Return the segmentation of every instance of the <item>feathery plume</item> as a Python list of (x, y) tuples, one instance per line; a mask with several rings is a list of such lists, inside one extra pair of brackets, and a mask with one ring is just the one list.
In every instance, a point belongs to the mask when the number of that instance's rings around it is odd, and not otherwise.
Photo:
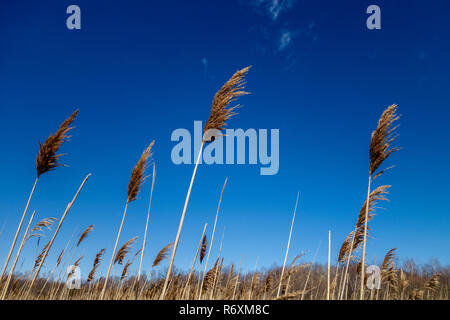
[(369, 175), (372, 176), (375, 172), (386, 159), (393, 153), (400, 149), (396, 147), (391, 147), (391, 143), (399, 136), (395, 134), (395, 131), (399, 126), (394, 124), (400, 117), (396, 115), (397, 109), (397, 105), (393, 104), (385, 110), (382, 114), (380, 118), (376, 129), (372, 134), (369, 150), (370, 158)]
[(103, 248), (97, 254), (94, 261), (93, 267), (90, 272), (88, 276), (87, 281), (88, 283), (92, 281), (94, 279), (95, 273), (98, 267), (102, 260), (104, 254), (106, 250), (107, 249)]
[(40, 232), (44, 232), (44, 228), (45, 228), (49, 230), (51, 229), (51, 225), (58, 219), (54, 218), (50, 217), (51, 218), (45, 218), (38, 222), (27, 235), (26, 240), (27, 240), (33, 237), (41, 237), (44, 235)]
[(148, 164), (148, 161), (151, 156), (151, 150), (154, 144), (154, 140), (144, 151), (139, 160), (133, 169), (128, 186), (127, 199), (127, 203), (134, 201), (137, 197), (139, 193), (143, 183), (146, 178), (144, 175)]
[(203, 238), (202, 243), (200, 254), (200, 262), (201, 264), (206, 254), (207, 246), (208, 245), (207, 242), (207, 238), (206, 233)]
[(81, 243), (88, 235), (89, 233), (93, 231), (94, 227), (94, 225), (90, 225), (90, 227), (89, 225), (83, 233), (82, 233), (76, 246), (78, 247)]
[(49, 247), (50, 245), (50, 241), (44, 245), (44, 246), (41, 252), (36, 259), (35, 262), (33, 269), (33, 270), (37, 268), (40, 264), (43, 258), (45, 253)]
[(439, 285), (440, 281), (439, 282), (440, 274), (438, 273), (436, 273), (425, 283), (424, 288), (431, 291), (435, 290)]
[(40, 142), (40, 149), (36, 161), (37, 177), (49, 171), (53, 170), (59, 166), (65, 166), (58, 162), (62, 154), (56, 154), (61, 146), (68, 138), (67, 133), (72, 129), (71, 125), (78, 113), (77, 109), (71, 116), (62, 123), (57, 131), (53, 134), (48, 137), (46, 141), (42, 145)]
[(169, 251), (171, 247), (172, 249), (173, 243), (170, 243), (163, 248), (160, 251), (157, 255), (152, 265), (152, 267), (155, 267), (159, 265), (167, 256), (168, 251)]
[(237, 71), (222, 87), (215, 95), (212, 103), (210, 115), (204, 127), (204, 137), (204, 142), (211, 142), (215, 140), (214, 136), (208, 137), (205, 136), (208, 132), (208, 130), (215, 129), (220, 131), (223, 130), (226, 125), (226, 121), (236, 114), (234, 111), (240, 105), (229, 107), (229, 104), (235, 101), (240, 96), (248, 94), (248, 92), (244, 91), (245, 83), (245, 77), (250, 67), (250, 66)]
[(126, 242), (118, 251), (116, 255), (114, 260), (114, 264), (119, 263), (117, 264), (122, 265), (125, 257), (129, 252), (133, 243), (137, 240), (138, 237), (134, 237)]

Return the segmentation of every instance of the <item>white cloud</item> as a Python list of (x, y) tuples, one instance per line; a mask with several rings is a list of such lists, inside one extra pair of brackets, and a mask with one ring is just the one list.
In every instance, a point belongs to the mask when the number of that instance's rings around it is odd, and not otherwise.
[(279, 39), (278, 50), (281, 51), (283, 50), (291, 43), (292, 39), (292, 32), (288, 31), (283, 31)]
[(202, 65), (203, 65), (204, 71), (205, 75), (207, 71), (208, 61), (204, 56), (201, 60)]
[(255, 0), (254, 2), (257, 7), (264, 7), (268, 14), (271, 16), (272, 20), (276, 21), (281, 12), (286, 11), (292, 7), (294, 3), (295, 0)]

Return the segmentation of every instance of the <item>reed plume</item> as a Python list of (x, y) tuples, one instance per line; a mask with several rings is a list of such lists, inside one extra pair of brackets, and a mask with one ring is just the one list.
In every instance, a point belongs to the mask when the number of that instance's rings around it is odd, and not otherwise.
[[(378, 187), (371, 192), (368, 199), (366, 199), (364, 203), (359, 212), (355, 228), (347, 237), (351, 236), (352, 240), (351, 239), (349, 246), (347, 242), (346, 244), (347, 239), (344, 242), (342, 246), (339, 254), (338, 261), (347, 260), (343, 280), (343, 284), (340, 291), (340, 295), (342, 296), (344, 291), (347, 280), (349, 264), (353, 252), (360, 247), (364, 240), (364, 234), (365, 229), (370, 230), (366, 222), (370, 221), (374, 217), (377, 206), (376, 205), (381, 201), (389, 201), (384, 195), (388, 194), (388, 190), (391, 186), (387, 185), (383, 185)], [(367, 209), (367, 215), (365, 214)]]
[(199, 260), (200, 258), (200, 262), (201, 264), (205, 256), (208, 244), (207, 242), (207, 238), (206, 233), (203, 238), (201, 248), (200, 255)]
[(72, 128), (70, 126), (74, 120), (78, 113), (77, 109), (72, 115), (61, 124), (55, 134), (51, 134), (43, 144), (40, 144), (40, 149), (36, 161), (36, 166), (37, 174), (23, 213), (15, 234), (14, 238), (0, 275), (0, 280), (1, 280), (7, 267), (19, 234), (30, 203), (36, 188), (36, 186), (40, 176), (45, 173), (52, 170), (61, 165), (58, 161), (62, 155), (57, 153), (59, 149), (68, 137), (67, 134)]
[(41, 252), (37, 257), (34, 264), (33, 269), (33, 270), (37, 268), (41, 263), (46, 252), (50, 245), (50, 241), (44, 245), (44, 246)]
[(33, 237), (41, 237), (44, 235), (40, 232), (44, 232), (44, 229), (46, 229), (50, 230), (51, 229), (51, 225), (58, 219), (54, 218), (50, 217), (51, 218), (45, 218), (38, 222), (31, 230), (28, 234), (26, 238), (26, 240), (27, 240)]
[(208, 130), (214, 129), (220, 131), (222, 131), (226, 125), (226, 121), (238, 113), (233, 112), (241, 105), (230, 106), (231, 103), (235, 101), (239, 97), (250, 93), (244, 91), (245, 85), (245, 77), (250, 68), (250, 66), (237, 71), (222, 87), (215, 95), (212, 103), (210, 115), (204, 127), (204, 142), (211, 142), (215, 140), (214, 136), (207, 136)]
[(154, 144), (153, 140), (144, 152), (138, 162), (133, 169), (131, 175), (130, 180), (128, 186), (127, 199), (128, 203), (135, 201), (139, 193), (146, 178), (144, 175), (148, 165), (149, 159), (151, 156), (151, 150)]
[(377, 128), (375, 130), (372, 134), (369, 149), (369, 167), (368, 188), (364, 224), (362, 257), (361, 279), (360, 284), (360, 300), (364, 300), (364, 288), (365, 266), (366, 245), (367, 239), (367, 224), (369, 212), (369, 200), (371, 192), (371, 184), (373, 180), (381, 175), (386, 170), (382, 170), (377, 173), (376, 172), (387, 158), (393, 153), (399, 150), (399, 148), (390, 146), (398, 136), (395, 132), (399, 125), (394, 125), (399, 118), (397, 114), (397, 105), (393, 104), (386, 109), (382, 114), (378, 122)]
[(63, 249), (60, 253), (57, 259), (56, 267), (58, 267), (60, 265), (63, 255), (65, 251), (65, 249)]
[(183, 224), (193, 184), (202, 152), (204, 144), (215, 140), (214, 136), (207, 137), (206, 133), (211, 129), (222, 130), (225, 126), (227, 121), (234, 115), (235, 115), (234, 110), (237, 106), (233, 107), (229, 107), (230, 103), (235, 101), (236, 98), (247, 93), (243, 91), (245, 83), (244, 79), (250, 67), (246, 67), (236, 72), (222, 87), (215, 95), (212, 103), (210, 115), (205, 125), (202, 142), (200, 148), (188, 190), (179, 225), (168, 269), (160, 298), (164, 300), (172, 268)]
[(206, 291), (212, 288), (214, 283), (215, 276), (217, 268), (218, 268), (219, 259), (218, 257), (214, 265), (206, 274), (204, 278), (204, 282), (202, 286), (203, 291)]
[(435, 290), (439, 285), (440, 281), (439, 282), (440, 276), (440, 274), (438, 273), (436, 273), (425, 283), (424, 288), (431, 291)]
[(103, 257), (106, 250), (107, 249), (103, 248), (97, 253), (94, 262), (93, 267), (90, 272), (88, 276), (87, 281), (88, 283), (92, 281), (94, 279), (95, 273), (101, 262)]
[(76, 269), (79, 265), (81, 260), (82, 260), (83, 256), (80, 257), (80, 258), (76, 260), (72, 267), (70, 272), (67, 277), (67, 280), (71, 278), (74, 273)]
[(131, 247), (137, 239), (139, 237), (135, 237), (125, 242), (125, 243), (118, 251), (116, 255), (114, 260), (114, 264), (119, 263), (117, 264), (122, 265), (124, 260), (126, 256), (129, 252), (131, 248)]
[(70, 126), (75, 119), (78, 113), (77, 109), (73, 114), (62, 123), (57, 131), (53, 134), (51, 134), (43, 144), (39, 143), (40, 149), (36, 161), (37, 178), (38, 177), (47, 172), (55, 169), (60, 166), (66, 166), (58, 162), (62, 154), (57, 154), (58, 150), (67, 139), (70, 138), (67, 134), (72, 128)]
[(94, 227), (94, 225), (90, 225), (90, 227), (89, 225), (81, 235), (78, 242), (77, 243), (76, 247), (80, 247), (79, 246), (83, 240), (87, 237), (89, 233), (93, 231)]
[(166, 258), (167, 258), (168, 251), (172, 248), (173, 244), (174, 243), (170, 243), (161, 249), (155, 258), (152, 265), (152, 268), (157, 266)]
[(102, 291), (99, 299), (103, 300), (111, 270), (116, 252), (121, 233), (127, 212), (128, 204), (136, 199), (138, 195), (146, 177), (144, 176), (147, 165), (150, 160), (151, 156), (151, 150), (154, 144), (153, 140), (149, 145), (144, 151), (137, 163), (133, 169), (128, 186), (127, 199), (122, 217), (121, 223), (119, 228), (114, 247), (111, 257), (110, 262)]

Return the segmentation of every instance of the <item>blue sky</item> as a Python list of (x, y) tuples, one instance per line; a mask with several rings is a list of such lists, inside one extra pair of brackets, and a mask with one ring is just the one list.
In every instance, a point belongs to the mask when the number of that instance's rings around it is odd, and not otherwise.
[[(170, 139), (172, 131), (179, 128), (193, 129), (194, 120), (206, 121), (214, 93), (238, 69), (251, 64), (247, 88), (252, 94), (239, 99), (245, 107), (228, 123), (229, 128), (280, 129), (280, 170), (276, 176), (260, 176), (259, 165), (201, 165), (196, 178), (175, 262), (178, 268), (189, 268), (205, 222), (209, 240), (223, 180), (229, 178), (224, 195), (211, 259), (215, 259), (224, 228), (223, 255), (226, 263), (238, 264), (242, 255), (244, 269), (253, 268), (257, 259), (259, 266), (269, 267), (283, 262), (297, 190), (301, 192), (289, 258), (303, 251), (308, 252), (303, 259), (311, 261), (319, 245), (317, 261), (326, 262), (328, 229), (332, 231), (332, 256), (335, 261), (341, 243), (353, 227), (367, 189), (369, 137), (382, 111), (395, 102), (402, 117), (397, 144), (402, 147), (385, 165), (397, 165), (377, 183), (392, 185), (389, 203), (384, 203), (371, 224), (373, 238), (368, 241), (368, 261), (379, 261), (390, 248), (397, 247), (400, 260), (410, 258), (425, 263), (436, 257), (444, 264), (450, 263), (449, 206), (449, 90), (450, 52), (448, 16), (449, 1), (357, 1), (284, 1), (266, 0), (244, 1), (54, 1), (38, 2), (15, 0), (0, 3), (0, 132), (2, 148), (0, 190), (0, 256), (5, 257), (35, 177), (35, 162), (38, 146), (76, 107), (80, 110), (71, 139), (63, 148), (63, 163), (71, 166), (42, 175), (26, 219), (36, 209), (36, 221), (46, 217), (59, 218), (86, 174), (93, 174), (64, 223), (45, 268), (46, 273), (73, 232), (76, 238), (88, 225), (95, 224), (95, 230), (77, 251), (76, 256), (85, 255), (80, 266), (87, 273), (98, 250), (107, 248), (105, 261), (99, 272), (104, 274), (112, 250), (126, 197), (127, 184), (132, 168), (149, 142), (155, 139), (154, 158), (157, 172), (144, 267), (148, 271), (157, 252), (168, 243), (174, 241), (193, 165), (173, 165), (170, 156), (174, 143)], [(138, 200), (130, 205), (120, 243), (139, 235), (136, 251), (143, 236), (150, 186), (147, 182)], [(81, 6), (82, 30), (67, 30), (66, 25), (66, 7), (72, 4)], [(373, 3), (381, 7), (382, 30), (368, 30), (366, 8)], [(30, 241), (25, 248), (18, 270), (29, 270), (36, 253), (36, 241)], [(48, 241), (51, 233), (47, 232), (41, 243)]]

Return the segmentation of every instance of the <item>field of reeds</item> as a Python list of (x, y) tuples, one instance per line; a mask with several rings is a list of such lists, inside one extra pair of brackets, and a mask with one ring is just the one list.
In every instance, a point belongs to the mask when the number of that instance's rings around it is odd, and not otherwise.
[[(75, 256), (76, 249), (95, 231), (93, 226), (87, 227), (72, 246), (67, 245), (59, 254), (55, 265), (45, 267), (51, 272), (44, 276), (41, 270), (67, 216), (89, 178), (89, 173), (82, 181), (73, 197), (60, 217), (34, 221), (35, 210), (30, 213), (28, 209), (41, 177), (63, 166), (60, 148), (66, 143), (73, 124), (78, 115), (78, 110), (63, 122), (40, 146), (36, 161), (36, 176), (13, 238), (10, 243), (3, 242), (2, 246), (9, 248), (0, 276), (0, 299), (34, 299), (80, 299), (183, 299), (198, 300), (205, 299), (246, 300), (251, 299), (302, 300), (311, 299), (344, 300), (368, 299), (373, 300), (396, 300), (449, 299), (450, 269), (443, 267), (416, 266), (412, 261), (396, 266), (396, 248), (388, 251), (381, 266), (377, 271), (366, 264), (366, 244), (369, 239), (370, 221), (374, 218), (377, 204), (386, 200), (391, 185), (380, 184), (386, 171), (393, 168), (384, 166), (384, 161), (400, 149), (394, 144), (397, 136), (399, 118), (396, 105), (392, 105), (383, 111), (370, 138), (367, 183), (367, 198), (361, 200), (361, 210), (355, 214), (355, 222), (340, 248), (337, 261), (331, 261), (330, 243), (328, 247), (328, 263), (322, 266), (314, 261), (305, 261), (301, 253), (291, 261), (287, 261), (299, 198), (298, 194), (286, 245), (283, 264), (279, 267), (244, 273), (239, 265), (226, 265), (220, 249), (217, 257), (211, 256), (211, 245), (214, 241), (223, 193), (227, 183), (226, 178), (222, 188), (210, 239), (206, 236), (207, 224), (198, 239), (197, 251), (192, 253), (192, 264), (189, 270), (176, 270), (174, 262), (203, 146), (221, 137), (210, 132), (221, 132), (231, 118), (236, 115), (236, 99), (245, 94), (245, 76), (251, 68), (247, 67), (236, 72), (214, 96), (209, 117), (205, 125), (203, 140), (190, 181), (175, 240), (160, 250), (156, 257), (145, 257), (152, 198), (156, 176), (156, 165), (152, 160), (152, 149), (155, 142), (149, 144), (132, 170), (127, 192), (124, 196), (124, 207), (121, 221), (117, 221), (118, 228), (112, 248), (99, 248), (87, 278), (82, 280), (77, 277), (77, 267), (83, 257)], [(127, 221), (127, 209), (137, 198), (145, 182), (151, 184), (144, 234), (127, 240), (121, 239), (122, 228)], [(43, 233), (51, 233), (50, 240), (42, 246), (41, 250), (34, 259), (34, 267), (27, 273), (16, 273), (16, 267), (23, 248), (31, 238), (41, 238)], [(152, 270), (149, 274), (142, 270), (143, 259), (153, 259)], [(158, 266), (166, 258), (170, 263), (167, 270), (156, 272), (153, 268)], [(108, 266), (106, 274), (98, 274), (97, 270), (102, 263)], [(130, 266), (134, 263), (139, 265), (137, 274), (129, 274)], [(67, 266), (71, 266), (71, 271), (66, 273)]]

